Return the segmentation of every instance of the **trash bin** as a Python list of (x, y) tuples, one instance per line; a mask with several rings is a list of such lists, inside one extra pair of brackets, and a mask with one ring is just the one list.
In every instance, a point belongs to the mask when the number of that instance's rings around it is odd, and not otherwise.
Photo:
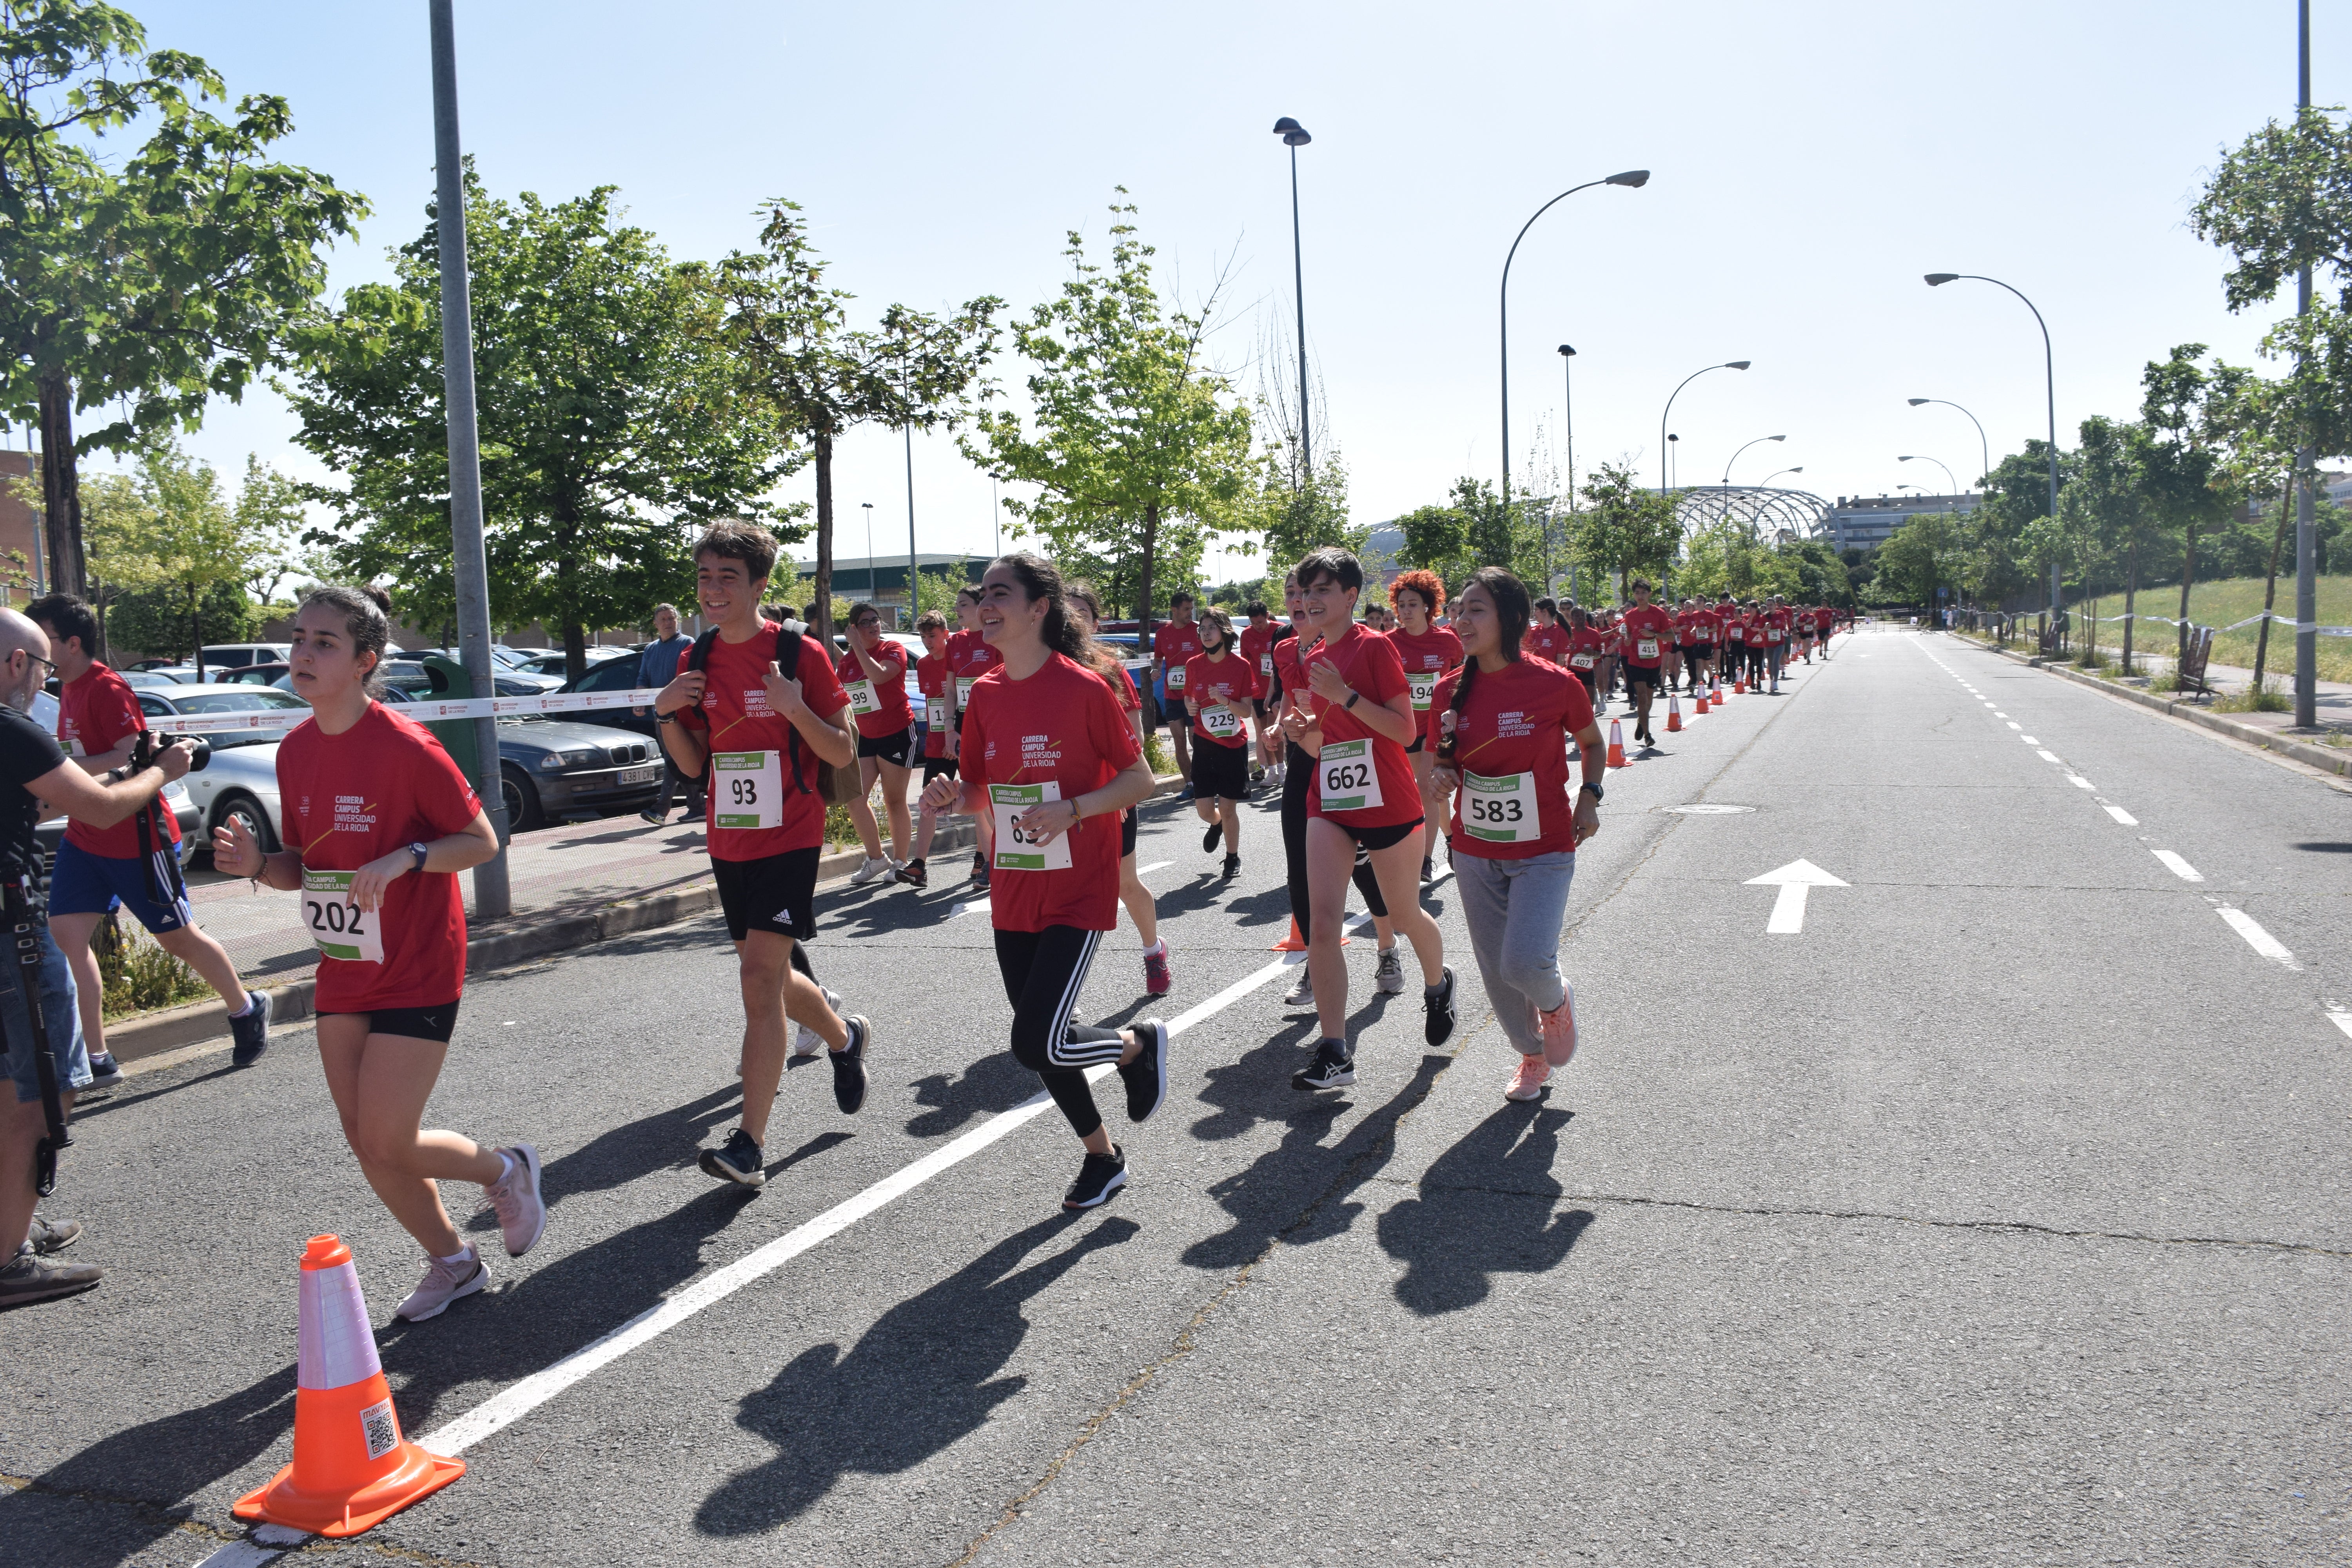
[[(468, 719), (429, 721), (425, 727), (434, 734), (478, 792), (482, 787), (483, 776), (477, 740), (478, 721)], [(471, 696), (471, 683), (461, 665), (439, 654), (427, 654), (419, 660), (432, 679), (431, 698), (439, 699), (463, 698)], [(512, 828), (504, 811), (492, 814), (492, 820), (500, 826), (502, 846)]]

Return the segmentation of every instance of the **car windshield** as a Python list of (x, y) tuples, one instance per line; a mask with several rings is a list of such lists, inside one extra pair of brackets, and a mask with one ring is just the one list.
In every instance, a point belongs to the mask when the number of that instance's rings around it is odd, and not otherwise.
[(289, 693), (257, 686), (251, 689), (230, 691), (201, 691), (174, 696), (170, 700), (182, 714), (222, 713), (307, 706), (302, 700)]

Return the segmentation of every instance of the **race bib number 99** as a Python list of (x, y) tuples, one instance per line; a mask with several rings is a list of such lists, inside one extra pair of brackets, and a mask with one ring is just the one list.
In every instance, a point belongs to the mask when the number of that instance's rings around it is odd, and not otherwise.
[(1318, 767), (1321, 809), (1328, 812), (1376, 809), (1383, 804), (1378, 772), (1371, 754), (1370, 737), (1323, 744)]
[(712, 753), (710, 787), (714, 793), (713, 823), (718, 828), (749, 830), (780, 828), (782, 795), (781, 753), (772, 751)]
[(878, 711), (878, 701), (871, 679), (861, 679), (844, 683), (844, 690), (849, 698), (855, 714), (863, 715)]
[(1487, 776), (1466, 772), (1462, 774), (1461, 818), (1464, 828), (1473, 838), (1494, 843), (1532, 843), (1542, 837), (1538, 807), (1532, 772), (1502, 776)]
[(303, 920), (322, 956), (351, 962), (383, 963), (383, 953), (377, 919), (381, 911), (362, 911), (351, 899), (352, 871), (304, 870), (301, 896)]
[(1070, 868), (1073, 865), (1068, 834), (1057, 834), (1048, 842), (1041, 843), (1017, 825), (1020, 816), (1038, 805), (1061, 799), (1057, 780), (1034, 785), (991, 784), (990, 789), (996, 836), (996, 848), (993, 865), (996, 869), (1042, 871)]

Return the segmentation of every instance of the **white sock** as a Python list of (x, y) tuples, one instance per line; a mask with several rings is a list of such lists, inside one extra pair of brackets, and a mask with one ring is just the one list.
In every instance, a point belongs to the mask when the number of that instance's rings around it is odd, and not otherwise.
[(1165, 938), (1155, 941), (1155, 943), (1144, 950), (1145, 955), (1163, 954), (1167, 952)]
[(502, 1173), (499, 1180), (504, 1182), (514, 1175), (518, 1168), (518, 1162), (515, 1156), (503, 1151), (499, 1151), (502, 1163)]
[(248, 992), (248, 999), (247, 1006), (234, 1016), (247, 1016), (256, 1011), (260, 1005), (261, 995), (257, 993)]
[(461, 1263), (473, 1260), (476, 1255), (472, 1247), (468, 1245), (457, 1253), (437, 1259), (442, 1263), (453, 1266)]

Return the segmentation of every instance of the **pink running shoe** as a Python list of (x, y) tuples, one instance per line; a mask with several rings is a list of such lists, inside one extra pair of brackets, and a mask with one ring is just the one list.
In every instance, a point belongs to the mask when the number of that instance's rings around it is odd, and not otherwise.
[(1521, 1055), (1518, 1066), (1505, 1090), (1507, 1100), (1526, 1101), (1536, 1100), (1553, 1071), (1541, 1055)]
[(1565, 1066), (1572, 1058), (1577, 1044), (1573, 987), (1569, 985), (1559, 1006), (1549, 1014), (1530, 1007), (1543, 1041), (1545, 1059), (1553, 1067)]
[(1154, 995), (1164, 994), (1171, 990), (1172, 980), (1169, 952), (1163, 941), (1157, 952), (1146, 951), (1143, 957), (1148, 993)]

